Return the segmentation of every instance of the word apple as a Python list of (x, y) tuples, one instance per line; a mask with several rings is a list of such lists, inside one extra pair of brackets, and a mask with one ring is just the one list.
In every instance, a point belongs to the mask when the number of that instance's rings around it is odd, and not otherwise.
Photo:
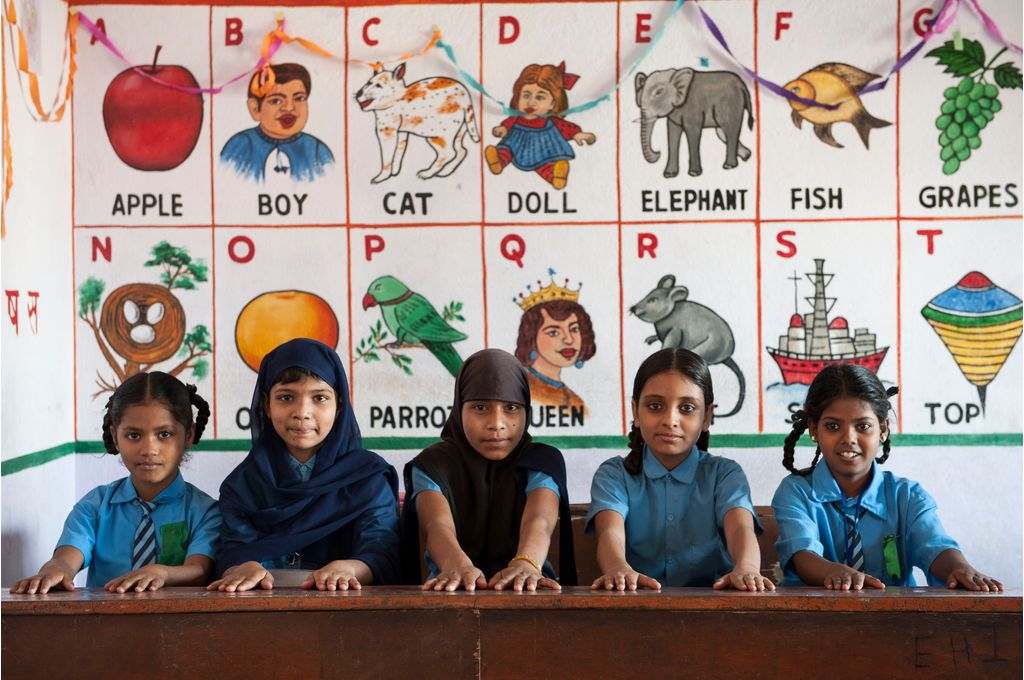
[(156, 65), (161, 46), (157, 46), (152, 65), (134, 67), (124, 70), (113, 79), (106, 90), (103, 102), (103, 119), (108, 138), (114, 151), (123, 162), (133, 168), (145, 171), (165, 171), (177, 167), (187, 159), (195, 147), (201, 130), (203, 114), (203, 100), (201, 94), (176, 88), (198, 88), (198, 84), (190, 70), (178, 65)]

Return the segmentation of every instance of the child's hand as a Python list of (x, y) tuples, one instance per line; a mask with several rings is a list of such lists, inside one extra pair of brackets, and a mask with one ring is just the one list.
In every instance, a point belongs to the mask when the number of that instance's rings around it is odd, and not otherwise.
[(754, 592), (775, 591), (775, 585), (771, 580), (765, 577), (755, 570), (737, 568), (724, 575), (713, 583), (713, 589), (725, 589), (732, 588), (737, 590)]
[(229, 568), (220, 579), (214, 581), (207, 586), (207, 590), (217, 590), (225, 592), (241, 592), (249, 590), (258, 585), (263, 589), (272, 589), (274, 580), (269, 571), (256, 561), (250, 561)]
[(624, 591), (635, 591), (639, 588), (647, 588), (657, 590), (661, 590), (661, 584), (653, 578), (635, 571), (627, 565), (619, 568), (604, 574), (594, 581), (591, 587), (594, 591), (600, 589)]
[(361, 590), (361, 585), (356, 575), (354, 567), (351, 562), (344, 560), (335, 560), (312, 572), (300, 587), (307, 590), (312, 589), (332, 591), (338, 590), (347, 591), (348, 589)]
[(168, 578), (168, 573), (165, 566), (157, 564), (150, 564), (124, 575), (112, 579), (105, 584), (105, 591), (123, 593), (133, 589), (138, 593), (146, 590), (155, 591), (162, 587)]
[(492, 133), (494, 136), (499, 138), (504, 137), (507, 133), (507, 129), (502, 126), (498, 126), (492, 129)]
[(880, 589), (885, 589), (885, 584), (877, 578), (868, 574), (857, 571), (848, 566), (836, 564), (836, 569), (824, 577), (823, 585), (827, 589), (848, 591), (852, 590), (859, 591), (866, 587)]
[(596, 141), (596, 137), (593, 133), (581, 132), (574, 135), (573, 139), (577, 144), (581, 146), (585, 145), (593, 145)]
[(503, 590), (505, 586), (511, 583), (515, 592), (521, 592), (525, 590), (533, 592), (539, 587), (549, 588), (553, 590), (560, 590), (561, 586), (554, 580), (546, 577), (527, 562), (521, 559), (510, 562), (509, 566), (493, 575), (487, 586), (496, 590)]
[(955, 589), (959, 587), (972, 591), (997, 592), (1003, 592), (1003, 587), (1000, 581), (985, 575), (968, 566), (955, 569), (947, 579), (947, 587), (950, 589)]
[(439, 591), (444, 590), (450, 592), (455, 591), (461, 584), (467, 592), (473, 592), (477, 588), (483, 589), (487, 587), (487, 582), (481, 570), (469, 563), (455, 568), (442, 569), (437, 576), (426, 581), (421, 590), (432, 590)]
[(75, 589), (73, 581), (75, 575), (69, 573), (58, 565), (46, 563), (35, 576), (19, 580), (11, 587), (10, 592), (14, 594), (45, 594), (52, 588), (58, 587), (71, 592)]

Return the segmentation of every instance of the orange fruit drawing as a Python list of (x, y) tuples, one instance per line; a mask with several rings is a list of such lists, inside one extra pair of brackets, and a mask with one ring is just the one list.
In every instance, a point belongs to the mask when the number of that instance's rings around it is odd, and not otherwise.
[(235, 342), (241, 358), (253, 371), (258, 372), (263, 357), (277, 346), (292, 339), (303, 337), (318, 340), (333, 348), (337, 347), (339, 336), (339, 323), (331, 306), (322, 298), (312, 293), (295, 290), (265, 292), (248, 302), (238, 315), (235, 328)]

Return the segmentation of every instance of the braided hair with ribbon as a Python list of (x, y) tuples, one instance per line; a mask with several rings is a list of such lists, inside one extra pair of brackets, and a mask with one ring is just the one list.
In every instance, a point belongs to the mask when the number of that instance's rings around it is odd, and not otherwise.
[[(812, 462), (807, 468), (796, 468), (794, 462), (796, 444), (804, 432), (813, 424), (818, 422), (829, 405), (838, 398), (851, 397), (868, 403), (881, 424), (886, 422), (892, 409), (889, 399), (900, 391), (896, 386), (886, 388), (874, 373), (859, 365), (842, 364), (827, 366), (819, 372), (810, 385), (803, 408), (795, 412), (791, 417), (792, 429), (785, 439), (783, 466), (792, 473), (805, 476), (811, 473), (822, 455), (820, 444), (816, 449)], [(882, 441), (882, 454), (875, 461), (882, 465), (889, 457), (891, 436)]]

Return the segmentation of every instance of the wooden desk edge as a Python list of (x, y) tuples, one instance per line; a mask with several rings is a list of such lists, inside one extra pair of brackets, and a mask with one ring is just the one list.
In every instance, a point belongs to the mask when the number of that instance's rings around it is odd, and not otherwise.
[(758, 594), (704, 589), (667, 588), (660, 592), (612, 593), (591, 591), (588, 587), (567, 587), (560, 593), (543, 592), (518, 594), (510, 592), (446, 593), (423, 592), (413, 587), (368, 587), (361, 591), (335, 592), (313, 592), (290, 588), (240, 593), (215, 593), (196, 588), (168, 588), (152, 593), (121, 595), (86, 589), (42, 595), (13, 595), (4, 591), (0, 608), (1, 616), (79, 615), (92, 614), (183, 614), (216, 612), (426, 610), (458, 609), (525, 610), (622, 610), (869, 613), (886, 612), (983, 613), (1022, 614), (1022, 595), (1019, 589), (996, 594), (925, 588), (894, 588), (883, 591), (839, 593), (807, 588), (787, 588), (771, 593)]

